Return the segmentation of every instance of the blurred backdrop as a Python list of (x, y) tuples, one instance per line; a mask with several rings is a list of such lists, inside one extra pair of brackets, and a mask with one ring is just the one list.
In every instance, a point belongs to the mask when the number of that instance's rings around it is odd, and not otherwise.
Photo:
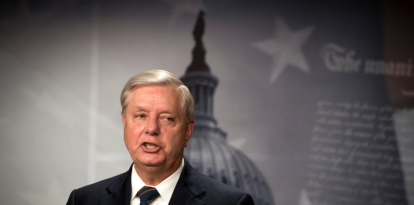
[[(191, 53), (195, 45), (192, 33), (199, 11), (204, 10), (205, 28), (203, 40), (209, 72), (219, 80), (211, 99), (214, 109), (211, 116), (216, 122), (219, 138), (228, 152), (234, 154), (222, 158), (249, 164), (249, 170), (241, 171), (236, 167), (219, 170), (200, 170), (224, 182), (242, 189), (249, 184), (256, 184), (253, 196), (261, 190), (267, 191), (262, 202), (255, 198), (257, 204), (297, 205), (367, 205), (414, 204), (414, 26), (414, 2), (406, 0), (389, 1), (261, 0), (163, 0), (84, 1), (23, 0), (19, 1), (1, 1), (0, 12), (0, 196), (2, 204), (14, 205), (27, 204), (65, 204), (70, 192), (74, 189), (125, 172), (132, 163), (124, 144), (119, 97), (125, 82), (134, 75), (148, 69), (165, 69), (180, 77), (184, 75), (193, 59)], [(188, 149), (195, 146), (213, 153), (216, 137), (209, 144), (193, 143)], [(191, 160), (201, 165), (207, 161), (193, 156)]]

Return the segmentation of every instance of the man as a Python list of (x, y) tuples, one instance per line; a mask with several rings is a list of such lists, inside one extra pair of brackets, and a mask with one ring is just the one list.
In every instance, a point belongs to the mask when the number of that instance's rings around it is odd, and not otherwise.
[(177, 77), (167, 71), (159, 70), (150, 70), (132, 77), (126, 84), (121, 94), (122, 116), (124, 131), (124, 141), (133, 161), (131, 168), (125, 173), (72, 191), (68, 201), (66, 205), (144, 205), (193, 204), (224, 205), (229, 204), (249, 205), (254, 204), (250, 195), (196, 172), (184, 158), (184, 149), (190, 140), (194, 124), (194, 102), (190, 92)]

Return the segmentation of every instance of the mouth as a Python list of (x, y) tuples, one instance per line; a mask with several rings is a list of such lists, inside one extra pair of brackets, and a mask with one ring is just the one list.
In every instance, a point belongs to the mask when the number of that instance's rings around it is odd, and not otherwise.
[(157, 145), (150, 143), (144, 143), (144, 146), (148, 149), (154, 149), (158, 146)]
[(144, 151), (149, 152), (156, 152), (161, 148), (157, 145), (152, 143), (146, 142), (142, 144), (142, 147)]

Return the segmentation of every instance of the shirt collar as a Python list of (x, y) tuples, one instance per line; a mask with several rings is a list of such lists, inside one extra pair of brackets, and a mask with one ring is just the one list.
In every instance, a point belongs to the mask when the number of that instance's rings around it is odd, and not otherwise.
[[(182, 158), (182, 161), (180, 167), (172, 174), (155, 187), (164, 201), (168, 204), (171, 198), (176, 185), (178, 181), (184, 166), (184, 158)], [(134, 199), (137, 193), (142, 187), (146, 185), (138, 175), (135, 170), (135, 164), (131, 172), (131, 189), (132, 187), (131, 201)]]

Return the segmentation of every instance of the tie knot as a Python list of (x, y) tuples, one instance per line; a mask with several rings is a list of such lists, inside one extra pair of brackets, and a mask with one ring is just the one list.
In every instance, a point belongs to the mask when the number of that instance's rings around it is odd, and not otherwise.
[(137, 195), (140, 199), (141, 203), (141, 205), (147, 205), (153, 201), (159, 196), (159, 192), (157, 191), (155, 187), (144, 186), (138, 191)]

